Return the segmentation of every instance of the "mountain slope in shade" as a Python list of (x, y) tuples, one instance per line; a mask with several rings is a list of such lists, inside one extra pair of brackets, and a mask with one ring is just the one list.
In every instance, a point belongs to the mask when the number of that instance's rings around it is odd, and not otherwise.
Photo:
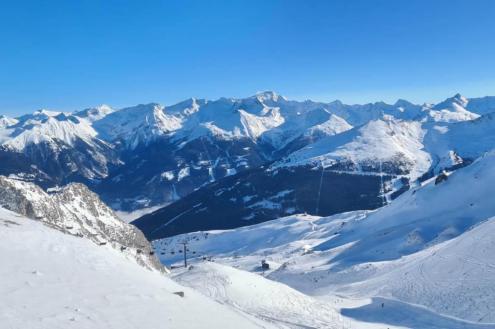
[(34, 184), (0, 176), (0, 206), (23, 215), (32, 219), (38, 220), (48, 226), (70, 235), (87, 239), (99, 245), (108, 245), (130, 257), (135, 258), (137, 262), (145, 267), (162, 271), (163, 268), (152, 253), (150, 245), (141, 232), (133, 226), (120, 221), (111, 209), (104, 204), (97, 196), (82, 184), (73, 183), (49, 194)]
[(307, 212), (311, 214), (333, 214), (352, 210), (367, 209), (374, 209), (383, 205), (384, 199), (381, 181), (390, 181), (393, 176), (366, 175), (350, 174), (316, 169), (309, 167), (297, 167), (295, 168), (284, 168), (275, 171), (264, 168), (248, 170), (207, 185), (170, 205), (143, 216), (132, 222), (151, 240), (172, 236), (178, 234), (200, 230), (229, 229), (258, 223), (295, 213)]
[[(175, 283), (168, 277), (158, 272), (145, 270), (123, 255), (106, 246), (96, 246), (89, 241), (65, 234), (47, 227), (37, 222), (0, 208), (0, 279), (2, 283), (0, 287), (0, 322), (2, 327), (11, 328), (94, 328), (103, 326), (112, 329), (153, 329), (162, 327), (182, 329), (199, 328), (276, 328), (271, 324), (209, 299), (199, 293)], [(175, 294), (175, 292), (184, 292), (183, 298)]]

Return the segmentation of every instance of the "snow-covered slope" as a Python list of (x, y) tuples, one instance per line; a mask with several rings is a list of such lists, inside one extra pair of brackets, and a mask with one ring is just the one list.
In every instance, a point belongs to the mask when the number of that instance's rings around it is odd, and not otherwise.
[(271, 266), (265, 273), (268, 278), (284, 283), (304, 293), (324, 299), (333, 299), (335, 294), (345, 298), (372, 298), (358, 308), (351, 306), (342, 308), (342, 314), (360, 321), (368, 321), (414, 328), (495, 328), (493, 283), (495, 283), (493, 230), (495, 226), (495, 204), (493, 200), (495, 181), (495, 153), (491, 152), (471, 164), (448, 175), (447, 179), (437, 183), (432, 179), (403, 194), (387, 206), (372, 212), (352, 212), (324, 218), (304, 215), (297, 215), (235, 230), (191, 233), (153, 242), (164, 264), (178, 261), (179, 242), (188, 241), (189, 257), (205, 258), (250, 271), (259, 271), (260, 261), (264, 258)]
[[(25, 156), (32, 166), (36, 166), (56, 183), (66, 183), (74, 180), (78, 181), (82, 179), (90, 181), (96, 181), (107, 176), (111, 166), (117, 164), (118, 162), (113, 146), (97, 138), (97, 133), (93, 128), (91, 120), (67, 113), (40, 110), (32, 114), (22, 116), (14, 120), (7, 120), (6, 123), (0, 124), (0, 145), (5, 151), (4, 157), (8, 159), (18, 156), (19, 152)], [(39, 181), (40, 177), (33, 179)], [(19, 174), (13, 170), (12, 173)]]
[(266, 279), (259, 275), (210, 262), (196, 264), (189, 270), (174, 272), (173, 277), (178, 283), (190, 287), (223, 304), (232, 306), (245, 312), (269, 321), (286, 328), (342, 328), (343, 319), (331, 304), (317, 300), (301, 293), (281, 283)]
[(133, 226), (120, 221), (111, 209), (104, 204), (97, 196), (82, 184), (73, 183), (49, 194), (36, 185), (31, 183), (0, 176), (0, 206), (23, 215), (29, 218), (41, 221), (48, 226), (70, 235), (87, 239), (99, 245), (108, 245), (121, 252), (135, 258), (137, 262), (148, 268), (162, 270), (163, 268), (152, 253), (150, 245), (141, 232)]
[(337, 258), (342, 260), (341, 266), (358, 263), (396, 259), (404, 255), (410, 254), (462, 234), (473, 226), (495, 215), (495, 204), (492, 199), (495, 183), (495, 153), (489, 153), (472, 164), (449, 175), (447, 180), (437, 185), (432, 179), (421, 187), (406, 192), (389, 205), (368, 216), (366, 220), (352, 225), (347, 225), (339, 235), (322, 244), (317, 248), (324, 250), (351, 243), (350, 247)]
[(100, 105), (100, 106), (92, 108), (85, 109), (81, 111), (75, 112), (74, 115), (78, 117), (83, 118), (91, 122), (93, 122), (102, 119), (109, 114), (110, 114), (116, 111), (114, 109), (107, 105)]
[(57, 145), (61, 142), (72, 147), (75, 139), (81, 139), (90, 144), (96, 135), (96, 131), (92, 128), (90, 122), (69, 114), (44, 110), (40, 110), (30, 115), (21, 116), (16, 123), (5, 127), (10, 133), (8, 137), (1, 141), (3, 144), (8, 145), (18, 150), (22, 150), (31, 144), (47, 143)]
[(157, 138), (181, 128), (181, 121), (180, 117), (165, 114), (163, 107), (158, 104), (152, 103), (123, 109), (107, 115), (94, 123), (94, 127), (98, 131), (99, 137), (110, 142), (122, 142), (129, 148), (134, 149), (141, 144), (148, 144)]
[(495, 259), (494, 255), (495, 247), (495, 216), (484, 222), (456, 238), (432, 247), (406, 258), (392, 269), (385, 269), (373, 278), (364, 282), (356, 284), (351, 288), (355, 291), (386, 297), (425, 306), (439, 313), (451, 315), (461, 319), (465, 319), (473, 322), (490, 323), (495, 327), (495, 313), (493, 307), (493, 296), (495, 296)]
[[(336, 136), (330, 136), (293, 153), (273, 166), (276, 168), (282, 166), (302, 166), (309, 165), (359, 173), (372, 171), (408, 175), (413, 181), (429, 169), (431, 161), (428, 154), (424, 152), (422, 143), (425, 133), (418, 121), (400, 121), (390, 118), (385, 119), (372, 121), (363, 126), (351, 130)], [(382, 163), (382, 168), (377, 167)]]
[[(206, 328), (273, 328), (272, 324), (260, 320), (234, 309), (211, 300), (191, 289), (181, 286), (162, 274), (146, 270), (121, 253), (106, 246), (97, 246), (86, 240), (62, 233), (47, 227), (37, 222), (0, 208), (0, 282), (0, 328), (79, 328), (152, 329), (165, 327), (177, 329)], [(184, 292), (183, 298), (175, 294), (177, 292)]]
[[(345, 171), (357, 173), (382, 173), (393, 174), (405, 177), (412, 182), (432, 171), (436, 173), (443, 169), (467, 164), (495, 147), (495, 140), (492, 135), (495, 130), (495, 122), (493, 114), (486, 114), (482, 116), (477, 115), (471, 117), (453, 121), (445, 120), (423, 121), (399, 120), (390, 116), (386, 116), (378, 120), (371, 121), (364, 125), (334, 136), (329, 136), (296, 151), (274, 164), (273, 168), (301, 166), (323, 167), (332, 170)], [(460, 108), (460, 104), (466, 105), (467, 99), (461, 96), (456, 97), (436, 106), (443, 109), (447, 104), (454, 108)], [(431, 109), (428, 113), (439, 111)]]
[(437, 122), (457, 122), (464, 121), (473, 120), (479, 117), (479, 114), (474, 113), (467, 110), (466, 108), (469, 102), (467, 98), (457, 93), (455, 96), (435, 105), (434, 107), (428, 110), (428, 119)]
[(432, 155), (433, 161), (432, 168), (438, 172), (440, 169), (461, 164), (466, 161), (472, 161), (495, 148), (495, 114), (490, 113), (482, 116), (475, 120), (450, 124), (446, 124), (436, 123), (430, 126), (424, 140), (425, 147), (425, 151)]

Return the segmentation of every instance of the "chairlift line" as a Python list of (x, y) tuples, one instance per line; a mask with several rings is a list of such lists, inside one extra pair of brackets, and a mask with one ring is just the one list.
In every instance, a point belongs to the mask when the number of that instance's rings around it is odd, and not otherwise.
[(385, 194), (385, 190), (383, 177), (382, 160), (380, 160), (380, 191), (382, 202), (382, 207), (386, 205), (387, 203)]
[(315, 211), (315, 215), (317, 216), (319, 212), (319, 207), (321, 199), (321, 193), (323, 181), (324, 169), (323, 163), (321, 160), (320, 165), (322, 170), (321, 173), (319, 188), (318, 193), (316, 207)]

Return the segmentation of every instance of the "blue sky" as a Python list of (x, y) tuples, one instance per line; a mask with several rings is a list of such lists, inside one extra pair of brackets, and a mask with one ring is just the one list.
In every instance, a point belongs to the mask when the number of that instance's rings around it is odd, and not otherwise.
[(495, 0), (423, 0), (405, 1), (391, 0), (293, 1), (289, 0), (201, 1), (128, 1), (122, 0), (0, 1), (0, 114), (16, 115), (42, 108), (73, 110), (104, 103), (118, 107), (154, 101), (169, 104), (191, 97), (216, 98), (223, 96), (242, 97), (251, 95), (260, 90), (274, 90), (290, 98), (328, 101), (338, 99), (350, 103), (385, 100), (391, 102), (399, 97), (418, 102), (441, 100), (458, 92), (470, 97), (495, 94)]

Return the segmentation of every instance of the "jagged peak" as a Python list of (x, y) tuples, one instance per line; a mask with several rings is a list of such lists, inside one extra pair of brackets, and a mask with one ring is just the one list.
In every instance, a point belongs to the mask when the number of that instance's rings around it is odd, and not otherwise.
[(398, 99), (394, 104), (395, 107), (405, 107), (414, 106), (416, 105), (404, 99)]
[(48, 117), (53, 117), (58, 115), (64, 112), (50, 110), (46, 109), (41, 109), (34, 112), (33, 115), (44, 115)]
[(459, 93), (458, 93), (451, 97), (450, 97), (434, 106), (435, 109), (440, 109), (449, 108), (453, 106), (455, 104), (460, 106), (464, 108), (466, 107), (469, 101), (468, 99)]
[(200, 99), (193, 97), (192, 97), (178, 103), (168, 106), (165, 107), (165, 113), (172, 113), (172, 114), (176, 113), (185, 112), (185, 114), (190, 114), (196, 112), (199, 108), (201, 106), (206, 104), (208, 102), (204, 99)]
[(280, 95), (273, 91), (258, 91), (253, 97), (258, 99), (260, 102), (267, 101), (272, 101), (276, 102), (280, 100), (287, 100), (285, 97)]
[(337, 99), (338, 100), (335, 100), (329, 103), (329, 105), (342, 106), (344, 105), (342, 101)]
[(116, 111), (111, 107), (107, 105), (103, 104), (102, 105), (90, 108), (87, 108), (83, 110), (74, 113), (75, 116), (82, 118), (84, 118), (92, 122), (99, 120), (112, 113)]

